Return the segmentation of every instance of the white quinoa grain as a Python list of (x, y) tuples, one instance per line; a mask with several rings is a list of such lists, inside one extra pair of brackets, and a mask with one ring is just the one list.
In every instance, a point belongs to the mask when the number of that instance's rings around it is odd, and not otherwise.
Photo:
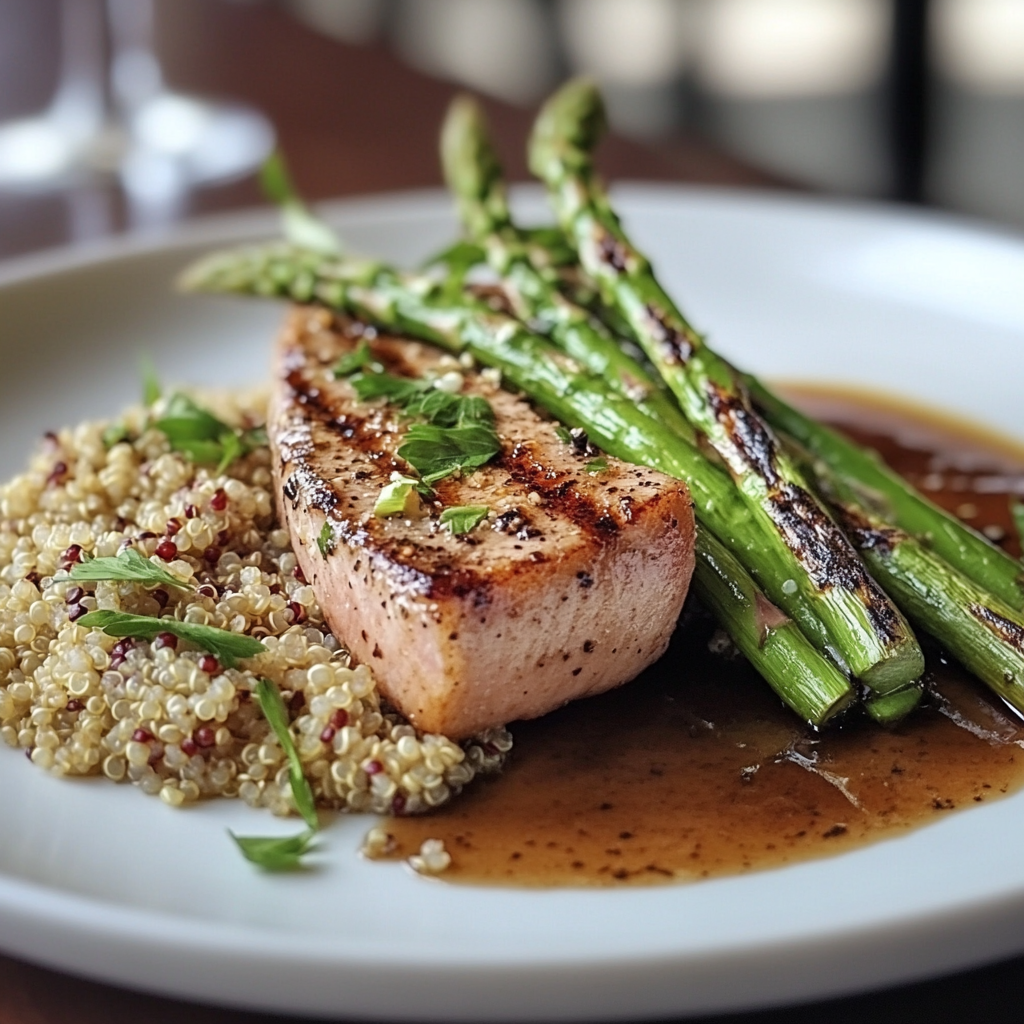
[(407, 862), (417, 873), (429, 875), (441, 874), (451, 866), (451, 857), (446, 850), (443, 840), (437, 839), (427, 839), (422, 844), (418, 853), (409, 857)]
[[(376, 813), (419, 813), (445, 802), (480, 773), (499, 770), (512, 741), (503, 728), (459, 745), (441, 736), (421, 734), (382, 702), (368, 666), (351, 667), (349, 655), (326, 626), (311, 587), (295, 578), (296, 560), (287, 534), (274, 517), (269, 448), (260, 446), (219, 474), (170, 450), (164, 434), (146, 427), (146, 412), (135, 407), (121, 417), (131, 439), (106, 449), (102, 439), (107, 423), (89, 422), (63, 431), (32, 457), (27, 470), (0, 488), (0, 740), (28, 752), (32, 763), (58, 776), (101, 775), (114, 782), (128, 781), (173, 808), (220, 795), (283, 815), (294, 813), (284, 755), (251, 694), (261, 676), (273, 680), (293, 710), (297, 745), (319, 806)], [(268, 651), (230, 670), (183, 641), (175, 648), (117, 639), (75, 623), (85, 611), (99, 608), (162, 616), (258, 635)], [(132, 546), (196, 589), (147, 588), (132, 582), (74, 583), (67, 572), (82, 556), (112, 556)], [(225, 422), (248, 425), (262, 423), (266, 396), (217, 393), (196, 398)], [(425, 874), (445, 870), (450, 859), (442, 847), (425, 845), (416, 858)], [(177, 550), (170, 562), (153, 555), (164, 540)], [(388, 846), (372, 829), (364, 849)], [(303, 608), (306, 619), (299, 625), (289, 604)], [(454, 387), (461, 374), (454, 368), (443, 386)], [(66, 474), (52, 475), (57, 461), (68, 467)]]

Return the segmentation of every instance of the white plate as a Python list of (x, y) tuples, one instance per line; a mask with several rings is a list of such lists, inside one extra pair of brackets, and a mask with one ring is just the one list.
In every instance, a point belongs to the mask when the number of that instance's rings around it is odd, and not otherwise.
[[(933, 974), (1024, 950), (1024, 794), (943, 818), (935, 825), (840, 856), (741, 877), (650, 889), (532, 891), (451, 886), (415, 877), (399, 864), (366, 864), (355, 853), (368, 819), (339, 821), (326, 832), (316, 871), (271, 878), (244, 865), (224, 831), (288, 828), (265, 815), (226, 802), (176, 812), (128, 787), (50, 779), (14, 751), (0, 748), (0, 946), (19, 956), (107, 980), (193, 999), (314, 1014), (413, 1019), (537, 1019), (622, 1018), (750, 1007), (844, 992)], [(1024, 365), (1024, 242), (943, 218), (807, 200), (662, 187), (631, 187), (618, 192), (628, 224), (699, 325), (738, 363), (780, 376), (840, 380), (901, 391), (1024, 437), (1019, 411)], [(0, 268), (0, 471), (12, 473), (43, 429), (112, 411), (137, 396), (139, 352), (149, 350), (166, 378), (229, 383), (259, 379), (281, 310), (245, 300), (179, 297), (169, 287), (175, 272), (210, 244), (274, 233), (273, 218), (260, 213), (211, 222), (160, 243), (123, 242), (83, 255), (45, 256)], [(448, 200), (434, 193), (336, 204), (331, 215), (353, 245), (401, 261), (416, 260), (446, 242), (453, 232)], [(533, 192), (519, 196), (525, 213), (540, 218), (544, 206)]]

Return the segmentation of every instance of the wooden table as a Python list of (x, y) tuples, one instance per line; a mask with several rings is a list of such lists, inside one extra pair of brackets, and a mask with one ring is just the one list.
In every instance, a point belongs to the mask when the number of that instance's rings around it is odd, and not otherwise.
[[(435, 154), (437, 126), (454, 88), (405, 68), (381, 47), (351, 48), (309, 32), (272, 7), (202, 0), (162, 0), (161, 53), (173, 84), (181, 89), (245, 99), (272, 117), (301, 187), (313, 198), (441, 185)], [(897, 990), (795, 1008), (715, 1018), (721, 1024), (840, 1024), (984, 1021), (988, 1024), (1019, 1024), (1019, 981), (1024, 959)], [(239, 1024), (243, 1021), (285, 1020), (172, 1001), (85, 981), (0, 955), (0, 1024), (179, 1024)], [(779, 187), (783, 184), (697, 140), (683, 140), (652, 149), (615, 137), (604, 148), (601, 162), (609, 177), (709, 183), (728, 186)], [(63, 200), (0, 195), (0, 258), (68, 242), (69, 230)], [(530, 113), (491, 103), (497, 135), (512, 177), (524, 178), (523, 144)], [(249, 181), (201, 193), (192, 204), (194, 213), (251, 205), (260, 201), (254, 184)], [(30, 39), (34, 63), (54, 61), (52, 41)], [(2, 79), (4, 104), (10, 102), (19, 82)], [(124, 223), (117, 196), (111, 195), (115, 227)]]

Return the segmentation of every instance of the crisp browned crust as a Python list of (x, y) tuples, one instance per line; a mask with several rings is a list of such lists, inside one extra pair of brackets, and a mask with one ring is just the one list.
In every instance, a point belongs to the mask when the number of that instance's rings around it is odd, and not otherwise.
[[(371, 663), (384, 693), (420, 728), (460, 737), (516, 718), (538, 716), (573, 698), (607, 689), (631, 678), (663, 653), (685, 596), (693, 565), (693, 515), (686, 485), (652, 471), (609, 459), (607, 471), (593, 475), (584, 468), (591, 457), (558, 440), (554, 428), (523, 400), (470, 373), (464, 391), (485, 396), (494, 408), (503, 451), (492, 463), (465, 478), (444, 480), (437, 486), (438, 504), (418, 519), (375, 518), (371, 510), (393, 471), (409, 471), (396, 454), (405, 426), (390, 407), (358, 402), (348, 381), (334, 380), (329, 368), (353, 345), (358, 326), (336, 323), (322, 311), (299, 309), (291, 314), (278, 344), (275, 388), (269, 422), (278, 497), (301, 564), (333, 629), (359, 660)], [(419, 377), (443, 358), (435, 349), (413, 342), (378, 336), (371, 343), (375, 357), (395, 373)], [(493, 510), (491, 518), (467, 536), (454, 537), (436, 521), (442, 506), (484, 504)], [(335, 549), (324, 559), (315, 541), (328, 519), (336, 539)]]

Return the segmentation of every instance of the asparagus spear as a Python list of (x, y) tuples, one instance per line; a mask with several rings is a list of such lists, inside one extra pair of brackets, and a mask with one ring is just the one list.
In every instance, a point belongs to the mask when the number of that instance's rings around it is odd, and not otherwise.
[(784, 617), (766, 598), (734, 555), (707, 530), (699, 530), (697, 538), (693, 583), (695, 591), (707, 607), (714, 613), (743, 655), (791, 709), (818, 728), (847, 707), (856, 696), (846, 678), (814, 649), (795, 623)]
[[(552, 239), (536, 240), (513, 225), (498, 159), (489, 138), (482, 108), (469, 96), (459, 96), (451, 103), (441, 133), (441, 157), (446, 180), (456, 197), (461, 218), (471, 241), (479, 244), (492, 268), (499, 274), (517, 317), (550, 338), (572, 358), (604, 378), (618, 391), (637, 402), (644, 411), (692, 442), (695, 435), (671, 395), (636, 362), (625, 353), (611, 334), (586, 311), (561, 294), (551, 269)], [(538, 266), (542, 259), (550, 263), (546, 269)]]
[[(784, 585), (800, 571), (791, 553), (763, 523), (751, 518), (731, 479), (693, 447), (609, 385), (603, 378), (587, 373), (572, 359), (513, 319), (465, 297), (455, 301), (429, 278), (399, 273), (379, 263), (329, 258), (279, 245), (213, 254), (186, 271), (182, 283), (188, 289), (282, 297), (301, 302), (313, 301), (360, 316), (385, 329), (409, 334), (456, 352), (467, 350), (483, 364), (499, 368), (506, 379), (567, 425), (582, 427), (602, 449), (625, 460), (644, 464), (688, 482), (701, 525), (720, 537), (728, 537), (733, 549), (758, 578), (770, 580), (781, 599), (772, 598), (822, 650), (829, 644), (810, 601), (799, 587)], [(820, 708), (812, 709), (806, 696), (792, 698), (810, 720), (826, 720), (837, 698), (834, 673), (823, 676)], [(818, 655), (796, 679), (809, 679), (823, 660)], [(776, 671), (778, 685), (786, 685)], [(737, 583), (742, 594), (750, 591)]]
[[(806, 451), (825, 464), (834, 475), (884, 503), (885, 520), (924, 542), (947, 563), (1012, 609), (1024, 612), (1024, 571), (1019, 563), (996, 545), (951, 514), (930, 501), (884, 463), (876, 453), (862, 447), (836, 431), (795, 409), (753, 375), (734, 370), (734, 374), (741, 379), (756, 407), (772, 429), (793, 438)], [(536, 254), (544, 240), (537, 240), (531, 248), (531, 258), (540, 258), (542, 266), (564, 267), (564, 240), (552, 239), (554, 257)], [(615, 330), (622, 326), (621, 315), (598, 296), (595, 314)], [(635, 337), (631, 329), (626, 336)]]
[[(463, 95), (452, 102), (442, 130), (441, 154), (446, 180), (456, 197), (466, 232), (502, 279), (519, 319), (534, 325), (568, 353), (631, 398), (639, 394), (639, 406), (692, 444), (695, 440), (693, 432), (674, 401), (588, 312), (567, 299), (560, 291), (550, 269), (565, 261), (547, 258), (547, 238), (536, 241), (513, 224), (500, 168), (479, 104)], [(765, 623), (776, 611), (732, 553), (704, 529), (698, 537), (695, 585), (747, 658), (799, 715), (818, 726), (849, 703), (854, 695), (845, 677), (813, 650), (796, 625), (786, 618), (781, 628), (769, 631)]]
[(1024, 713), (1024, 617), (905, 531), (888, 524), (868, 506), (856, 489), (819, 460), (814, 468), (818, 480), (845, 529), (878, 580), (916, 626), (936, 637), (965, 667), (1020, 712)]
[(702, 434), (727, 465), (754, 518), (770, 524), (804, 569), (793, 585), (810, 585), (809, 593), (831, 639), (854, 674), (880, 697), (914, 686), (923, 670), (923, 656), (908, 623), (872, 578), (839, 527), (813, 497), (801, 473), (754, 410), (745, 391), (738, 386), (731, 367), (712, 353), (656, 280), (648, 261), (630, 244), (594, 175), (591, 152), (603, 129), (603, 109), (597, 89), (587, 80), (574, 80), (561, 89), (541, 110), (530, 145), (530, 168), (547, 183), (562, 227), (577, 249), (583, 268), (597, 281), (608, 302), (626, 318), (647, 355), (676, 396), (691, 425)]
[[(880, 460), (878, 456), (788, 405), (755, 377), (737, 372), (748, 388), (756, 405), (802, 462), (815, 461), (811, 474), (827, 494), (840, 522), (876, 579), (916, 627), (934, 636), (973, 674), (1024, 715), (1024, 618), (1021, 614), (1020, 566), (1011, 557), (920, 494)], [(598, 313), (605, 318), (608, 306), (601, 303)], [(869, 507), (869, 502), (880, 507), (880, 514)]]
[(972, 529), (922, 496), (875, 455), (827, 427), (809, 418), (790, 406), (753, 377), (745, 376), (744, 380), (754, 401), (774, 428), (793, 437), (806, 449), (828, 466), (834, 475), (883, 499), (887, 518), (903, 530), (923, 540), (947, 562), (1013, 609), (1024, 610), (1024, 576), (1019, 563)]

